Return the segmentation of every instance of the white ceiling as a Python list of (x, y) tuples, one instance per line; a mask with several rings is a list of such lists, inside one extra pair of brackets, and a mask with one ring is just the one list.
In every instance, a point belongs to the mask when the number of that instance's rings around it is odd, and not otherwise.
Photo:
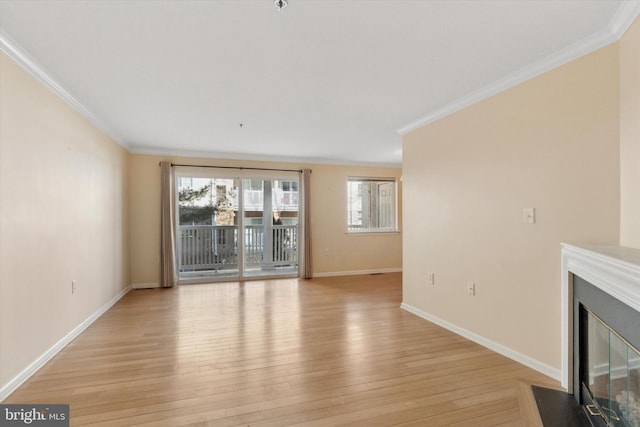
[(399, 165), (401, 161), (401, 132), (435, 119), (617, 39), (640, 10), (638, 1), (604, 0), (509, 0), (410, 1), (404, 0), (290, 0), (286, 10), (278, 13), (271, 0), (136, 0), (48, 0), (32, 1), (0, 0), (0, 24), (3, 50), (18, 58), (52, 86), (58, 85), (76, 107), (132, 152), (176, 154), (247, 159), (279, 159), (337, 163)]

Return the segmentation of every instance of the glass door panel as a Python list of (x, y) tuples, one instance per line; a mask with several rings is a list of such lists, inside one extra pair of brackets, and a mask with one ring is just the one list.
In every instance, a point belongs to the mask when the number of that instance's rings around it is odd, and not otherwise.
[(297, 275), (298, 259), (298, 217), (299, 210), (298, 179), (286, 178), (288, 179), (246, 179), (242, 180), (243, 196), (243, 214), (242, 218), (244, 245), (244, 276), (270, 276)]
[(588, 397), (606, 422), (606, 426), (621, 427), (640, 427), (640, 382), (640, 352), (626, 341), (595, 315), (588, 311), (587, 318), (587, 375), (588, 383), (586, 389)]
[(177, 232), (177, 251), (179, 280), (205, 279), (215, 277), (238, 277), (240, 273), (238, 247), (238, 179), (226, 178), (178, 176), (176, 180), (178, 197), (177, 204), (178, 227)]

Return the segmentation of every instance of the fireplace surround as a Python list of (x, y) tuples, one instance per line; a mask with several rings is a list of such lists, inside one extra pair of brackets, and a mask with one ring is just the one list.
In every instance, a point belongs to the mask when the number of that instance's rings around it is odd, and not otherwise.
[(640, 250), (615, 246), (584, 246), (562, 245), (562, 385), (590, 415), (590, 422), (595, 426), (611, 426), (640, 427), (640, 341)]

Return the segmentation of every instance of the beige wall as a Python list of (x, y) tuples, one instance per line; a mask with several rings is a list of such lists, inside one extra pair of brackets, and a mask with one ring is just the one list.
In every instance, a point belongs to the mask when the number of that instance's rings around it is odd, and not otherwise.
[(621, 220), (620, 245), (640, 248), (640, 17), (627, 31), (620, 42), (620, 145), (621, 167)]
[[(312, 259), (314, 275), (377, 270), (399, 270), (402, 265), (402, 250), (401, 235), (397, 233), (380, 235), (346, 235), (346, 184), (348, 176), (368, 176), (400, 178), (401, 170), (397, 168), (364, 167), (282, 163), (162, 157), (149, 155), (132, 155), (130, 159), (131, 227), (131, 284), (157, 284), (159, 280), (160, 180), (158, 163), (162, 160), (170, 160), (175, 163), (188, 164), (280, 168), (292, 169), (311, 168), (313, 172), (311, 177), (312, 197)], [(324, 255), (324, 248), (328, 248), (328, 256)]]
[[(129, 282), (128, 257), (128, 232), (127, 153), (5, 55), (0, 52), (0, 246), (0, 387), (4, 386), (56, 343), (127, 287)], [(71, 295), (71, 280), (78, 280), (78, 291)]]
[[(581, 58), (406, 135), (403, 141), (404, 209), (403, 260), (403, 302), (521, 354), (551, 371), (560, 369), (560, 242), (617, 244), (619, 240), (620, 212), (620, 185), (618, 48), (617, 43)], [(537, 223), (533, 225), (522, 224), (524, 207), (536, 208)], [(476, 282), (477, 296), (467, 296), (467, 282)], [(436, 286), (427, 285), (427, 272), (435, 272)]]

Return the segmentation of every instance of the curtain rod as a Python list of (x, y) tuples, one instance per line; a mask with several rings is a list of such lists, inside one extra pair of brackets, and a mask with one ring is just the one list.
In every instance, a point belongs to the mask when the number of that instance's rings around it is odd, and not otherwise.
[(226, 166), (204, 165), (177, 164), (172, 163), (170, 164), (173, 168), (174, 166), (183, 167), (190, 167), (207, 168), (226, 169), (249, 170), (273, 171), (288, 172), (294, 172), (303, 173), (303, 169), (287, 169), (269, 168), (265, 168), (233, 166)]

